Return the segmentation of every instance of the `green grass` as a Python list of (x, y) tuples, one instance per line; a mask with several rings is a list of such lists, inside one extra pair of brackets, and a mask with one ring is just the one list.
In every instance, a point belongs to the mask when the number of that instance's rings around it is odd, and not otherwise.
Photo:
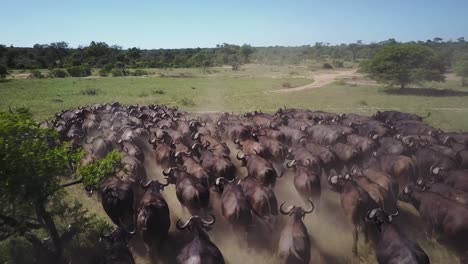
[[(335, 82), (325, 87), (288, 93), (271, 93), (270, 90), (283, 89), (282, 84), (288, 82), (294, 87), (312, 82), (314, 73), (305, 66), (270, 66), (246, 65), (239, 71), (233, 71), (225, 67), (210, 68), (211, 74), (206, 75), (202, 69), (146, 69), (153, 76), (147, 77), (106, 77), (50, 79), (29, 79), (11, 80), (0, 83), (0, 110), (6, 110), (10, 107), (28, 106), (39, 120), (52, 117), (55, 112), (68, 108), (98, 103), (118, 101), (127, 104), (148, 104), (155, 103), (173, 105), (179, 105), (182, 109), (190, 111), (225, 111), (242, 112), (254, 110), (273, 111), (284, 106), (328, 111), (340, 113), (353, 112), (363, 114), (371, 114), (378, 110), (392, 109), (419, 114), (424, 116), (431, 112), (431, 116), (426, 120), (431, 124), (445, 130), (468, 130), (468, 89), (461, 87), (459, 80), (450, 80), (445, 83), (429, 83), (424, 86), (436, 89), (448, 89), (465, 94), (454, 94), (447, 96), (403, 95), (388, 93), (382, 86), (357, 85)], [(184, 78), (174, 77), (156, 77), (161, 73), (177, 76), (183, 74)], [(83, 91), (98, 91), (92, 97)], [(295, 71), (294, 78), (289, 74)]]

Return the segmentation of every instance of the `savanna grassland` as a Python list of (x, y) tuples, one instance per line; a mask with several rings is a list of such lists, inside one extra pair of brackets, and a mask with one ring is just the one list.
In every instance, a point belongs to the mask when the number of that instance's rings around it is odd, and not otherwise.
[[(397, 89), (389, 89), (365, 79), (351, 69), (339, 70), (324, 70), (303, 66), (279, 66), (245, 65), (238, 71), (233, 71), (228, 67), (216, 67), (201, 69), (172, 69), (168, 70), (148, 69), (148, 75), (135, 77), (104, 77), (92, 76), (83, 78), (23, 79), (9, 79), (0, 83), (0, 110), (23, 106), (29, 107), (38, 120), (50, 118), (57, 112), (64, 109), (97, 103), (118, 101), (127, 104), (159, 104), (176, 105), (187, 111), (232, 112), (242, 112), (256, 110), (271, 112), (280, 107), (306, 108), (341, 113), (351, 112), (367, 114), (371, 114), (378, 110), (386, 110), (391, 109), (419, 114), (425, 116), (430, 112), (430, 116), (426, 121), (444, 130), (468, 130), (468, 89), (462, 87), (459, 78), (449, 74), (445, 83), (423, 83), (417, 88), (408, 88), (403, 92)], [(287, 92), (274, 92), (278, 90), (284, 90), (317, 82), (327, 73), (338, 73), (345, 71), (352, 72), (345, 76), (339, 76), (313, 87), (297, 91)]]
[[(243, 66), (239, 71), (232, 71), (230, 67), (216, 67), (189, 69), (146, 69), (149, 75), (134, 77), (99, 77), (95, 71), (91, 77), (77, 78), (56, 78), (34, 79), (26, 78), (19, 72), (13, 72), (12, 77), (0, 82), (0, 111), (27, 106), (38, 120), (49, 119), (59, 110), (98, 103), (117, 101), (126, 104), (168, 104), (188, 111), (213, 112), (244, 112), (254, 110), (272, 112), (280, 107), (303, 108), (341, 113), (356, 113), (371, 114), (378, 110), (391, 109), (419, 114), (423, 116), (430, 114), (427, 122), (446, 131), (468, 130), (468, 88), (462, 88), (459, 79), (449, 74), (445, 83), (423, 83), (417, 88), (408, 88), (404, 91), (384, 87), (366, 79), (351, 67), (338, 70), (323, 70), (318, 67), (294, 66), (269, 66), (248, 64)], [(337, 194), (325, 191), (319, 210), (319, 215), (313, 214), (306, 217), (305, 221), (313, 242), (312, 263), (376, 263), (373, 253), (360, 237), (360, 258), (353, 258), (351, 254), (351, 234), (348, 222), (343, 216)], [(275, 263), (276, 259), (267, 248), (274, 248), (279, 238), (271, 235), (268, 230), (262, 232), (264, 237), (259, 236), (256, 249), (236, 240), (225, 223), (221, 220), (209, 235), (220, 248), (229, 263)], [(436, 243), (426, 239), (421, 227), (422, 223), (414, 210), (402, 204), (403, 211), (397, 222), (405, 233), (417, 240), (430, 256), (432, 263), (455, 263), (456, 259), (453, 254)], [(87, 197), (81, 187), (73, 187), (68, 190), (70, 199), (78, 198), (90, 211), (107, 218), (96, 198)], [(281, 181), (292, 182), (288, 173), (278, 184), (277, 193), (279, 201), (287, 200), (294, 204), (300, 201), (292, 185), (281, 184)], [(171, 209), (172, 224), (180, 217), (187, 217), (188, 213), (180, 209), (172, 187), (163, 192)], [(154, 157), (151, 150), (146, 150), (145, 166), (151, 178), (162, 179), (161, 171), (152, 163)], [(133, 247), (138, 263), (146, 263), (139, 252), (138, 247)], [(178, 232), (171, 226), (172, 243), (176, 246)], [(221, 219), (219, 212), (215, 212), (217, 219)], [(214, 199), (214, 207), (219, 208)]]

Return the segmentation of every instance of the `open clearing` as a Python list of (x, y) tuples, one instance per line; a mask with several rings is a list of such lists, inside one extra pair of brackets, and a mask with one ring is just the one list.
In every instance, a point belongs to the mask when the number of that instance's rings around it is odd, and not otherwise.
[[(355, 69), (333, 70), (326, 71), (308, 68), (304, 66), (281, 66), (247, 65), (240, 71), (233, 71), (225, 67), (202, 69), (147, 69), (154, 75), (139, 77), (76, 78), (54, 79), (17, 79), (0, 82), (0, 110), (6, 110), (10, 107), (18, 107), (25, 106), (30, 108), (38, 120), (50, 118), (58, 111), (81, 105), (117, 101), (127, 104), (160, 104), (177, 105), (183, 110), (210, 112), (243, 112), (255, 110), (270, 112), (282, 107), (306, 108), (340, 113), (353, 112), (364, 114), (371, 114), (378, 110), (387, 110), (392, 109), (424, 115), (431, 112), (428, 122), (444, 130), (468, 130), (468, 89), (461, 87), (459, 79), (450, 74), (445, 83), (425, 83), (422, 88), (407, 89), (404, 94), (396, 89), (386, 89), (353, 73)], [(281, 84), (289, 82), (293, 88), (284, 89)], [(275, 91), (290, 90), (295, 92), (270, 92)], [(88, 95), (87, 91), (95, 91), (95, 95)], [(323, 87), (315, 90), (316, 85)]]
[(328, 85), (337, 80), (341, 80), (346, 78), (361, 77), (363, 76), (357, 75), (356, 70), (342, 70), (338, 71), (323, 71), (325, 72), (320, 71), (313, 73), (313, 82), (309, 84), (297, 87), (292, 88), (288, 88), (276, 90), (272, 90), (271, 92), (282, 93), (293, 92), (300, 91), (308, 89), (319, 88)]

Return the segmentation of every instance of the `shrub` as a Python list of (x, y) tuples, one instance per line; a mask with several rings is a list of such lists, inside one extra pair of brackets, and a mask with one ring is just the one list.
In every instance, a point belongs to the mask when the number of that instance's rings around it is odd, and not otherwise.
[(363, 100), (360, 100), (359, 103), (360, 105), (367, 106), (368, 105), (367, 101)]
[(54, 69), (50, 72), (50, 76), (57, 78), (64, 78), (68, 76), (67, 72), (61, 69)]
[(7, 68), (5, 66), (1, 65), (0, 66), (0, 78), (4, 78), (8, 73)]
[(346, 85), (346, 81), (342, 79), (335, 81), (335, 84), (342, 86)]
[(333, 69), (333, 66), (329, 63), (324, 63), (322, 66), (322, 68), (327, 69)]
[(136, 69), (135, 71), (131, 71), (130, 74), (130, 75), (135, 76), (139, 76), (148, 75), (148, 72), (144, 70), (140, 69)]
[(112, 69), (111, 73), (113, 77), (117, 77), (124, 76), (124, 72), (122, 70), (115, 68), (113, 69)]
[(179, 102), (181, 105), (186, 106), (195, 106), (195, 101), (194, 103), (193, 99), (185, 97), (181, 99), (180, 98)]
[(333, 59), (332, 64), (335, 68), (343, 68), (344, 66), (344, 65), (343, 61), (339, 60), (334, 60)]
[(44, 77), (44, 76), (40, 71), (36, 69), (32, 69), (31, 71), (30, 69), (30, 72), (33, 78), (35, 78), (39, 79)]
[(83, 77), (90, 76), (91, 74), (91, 68), (88, 66), (80, 65), (82, 66), (72, 66), (68, 68), (67, 69), (68, 74), (73, 77)]
[(80, 94), (83, 95), (88, 95), (93, 96), (98, 95), (99, 91), (98, 89), (94, 88), (87, 88), (85, 89), (80, 91)]
[(101, 68), (99, 71), (99, 75), (102, 77), (107, 77), (109, 75), (110, 71), (106, 70), (105, 68)]
[(165, 91), (164, 91), (160, 89), (156, 89), (151, 92), (154, 94), (161, 94), (159, 95), (165, 94)]
[(292, 86), (290, 82), (283, 82), (282, 85), (283, 88), (292, 88)]

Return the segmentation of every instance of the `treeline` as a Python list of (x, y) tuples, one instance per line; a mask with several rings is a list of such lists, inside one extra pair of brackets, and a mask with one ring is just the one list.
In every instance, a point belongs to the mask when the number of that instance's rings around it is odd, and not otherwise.
[[(306, 63), (308, 60), (337, 62), (338, 68), (345, 61), (357, 61), (371, 58), (379, 49), (388, 44), (398, 43), (394, 38), (377, 43), (364, 44), (360, 41), (349, 44), (331, 45), (327, 43), (319, 42), (314, 45), (309, 45), (297, 47), (253, 47), (247, 44), (241, 46), (224, 43), (212, 48), (176, 49), (162, 49), (144, 50), (137, 48), (124, 49), (117, 45), (110, 45), (104, 42), (97, 42), (93, 41), (87, 46), (81, 46), (72, 49), (66, 42), (58, 42), (47, 44), (36, 44), (32, 48), (16, 47), (0, 45), (0, 66), (9, 69), (45, 69), (81, 67), (86, 71), (90, 68), (112, 69), (139, 68), (166, 68), (207, 67), (225, 65), (230, 65), (235, 69), (242, 64), (251, 62), (255, 63), (281, 65)], [(460, 58), (467, 56), (468, 52), (468, 43), (463, 37), (453, 41), (445, 41), (439, 37), (432, 40), (412, 42), (432, 48), (449, 69)]]

